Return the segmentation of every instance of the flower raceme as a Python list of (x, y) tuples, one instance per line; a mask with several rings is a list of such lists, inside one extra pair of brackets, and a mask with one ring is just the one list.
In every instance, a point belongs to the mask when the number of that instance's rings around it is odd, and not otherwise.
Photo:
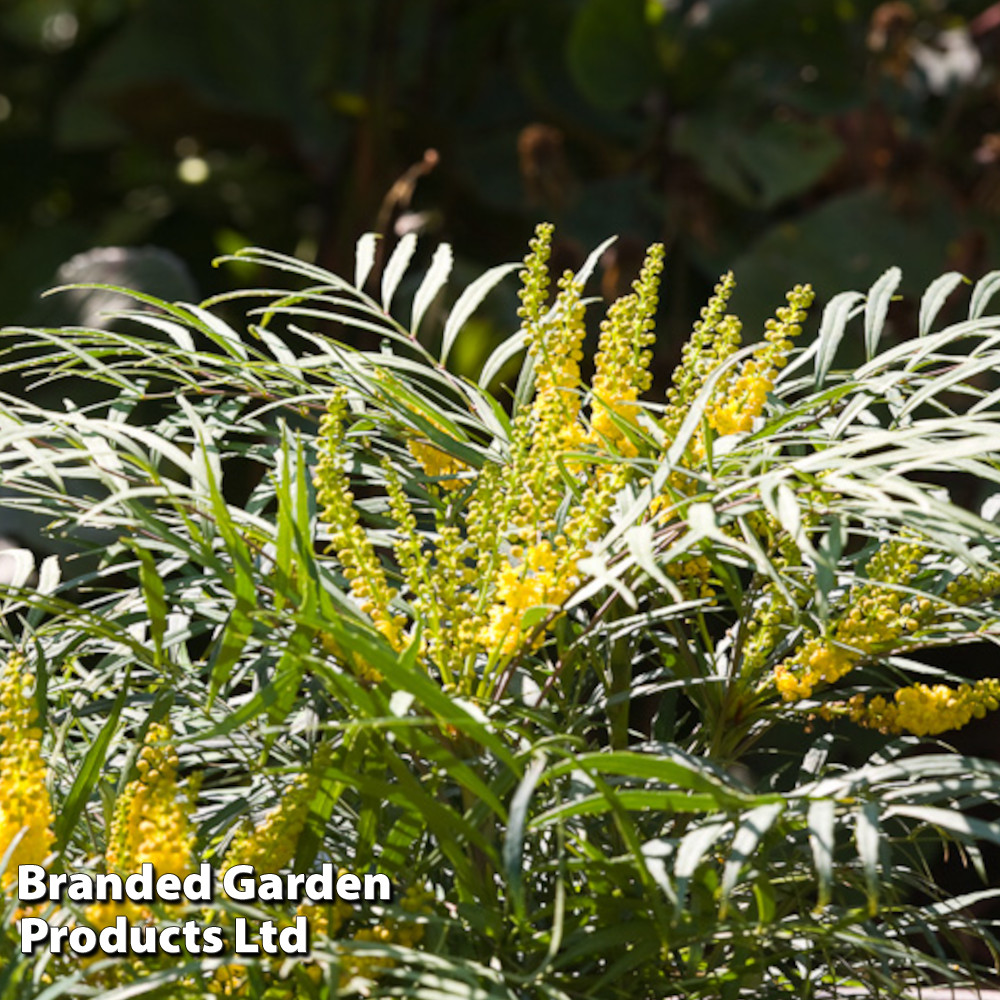
[(521, 618), (529, 609), (562, 604), (571, 594), (578, 582), (574, 569), (574, 561), (569, 557), (563, 539), (558, 539), (555, 547), (548, 539), (518, 550), (511, 555), (520, 560), (519, 565), (507, 561), (501, 566), (494, 602), (489, 611), (488, 621), (479, 637), (482, 646), (508, 654), (516, 652), (521, 640)]
[(255, 826), (248, 825), (234, 836), (226, 854), (226, 866), (251, 865), (259, 872), (277, 872), (291, 864), (294, 859), (300, 837), (305, 827), (311, 803), (317, 792), (325, 768), (330, 760), (329, 746), (321, 744), (314, 754), (313, 761), (307, 772), (297, 775), (285, 789), (278, 803), (269, 810)]
[[(479, 468), (448, 454), (444, 441), (428, 442), (406, 429), (401, 443), (420, 471), (416, 476), (401, 463), (398, 442), (382, 462), (389, 514), (396, 528), (389, 546), (377, 547), (356, 503), (350, 475), (347, 390), (335, 389), (322, 422), (315, 479), (322, 520), (329, 526), (329, 551), (335, 556), (359, 613), (399, 652), (421, 631), (421, 656), (444, 683), (473, 694), (489, 694), (499, 675), (476, 666), (483, 654), (495, 664), (540, 647), (566, 601), (585, 580), (577, 566), (607, 528), (618, 493), (642, 480), (639, 470), (623, 461), (637, 457), (643, 435), (659, 461), (706, 378), (740, 346), (740, 322), (724, 311), (735, 284), (730, 274), (723, 278), (687, 346), (660, 423), (665, 440), (657, 453), (639, 419), (651, 381), (649, 369), (664, 250), (653, 245), (631, 292), (611, 305), (601, 326), (593, 380), (588, 388), (580, 376), (586, 330), (582, 285), (568, 272), (559, 279), (551, 302), (548, 266), (552, 228), (540, 225), (522, 271), (520, 318), (532, 364), (534, 394), (512, 414), (507, 439), (494, 442)], [(764, 342), (740, 370), (723, 382), (682, 465), (693, 469), (704, 452), (704, 433), (744, 432), (760, 414), (812, 298), (811, 289), (799, 286), (766, 329)], [(395, 377), (377, 368), (358, 396), (381, 401), (392, 396)], [(378, 673), (327, 641), (324, 647), (365, 681), (378, 682)], [(698, 555), (695, 594), (711, 598), (709, 560)], [(414, 503), (430, 497), (435, 533), (419, 526)], [(440, 428), (444, 425), (422, 411), (421, 416)]]
[[(129, 782), (117, 800), (106, 847), (106, 865), (108, 870), (126, 876), (141, 869), (142, 864), (151, 863), (155, 871), (173, 873), (183, 877), (192, 870), (192, 850), (194, 842), (194, 829), (191, 816), (198, 787), (197, 780), (189, 781), (185, 790), (181, 790), (177, 776), (178, 758), (171, 741), (172, 735), (169, 723), (155, 723), (149, 727), (136, 763), (137, 778)], [(119, 914), (131, 920), (143, 919), (151, 914), (132, 903), (110, 901), (91, 905), (87, 911), (88, 919), (96, 926), (112, 925)]]
[(848, 718), (863, 726), (891, 734), (910, 733), (917, 736), (930, 736), (962, 728), (974, 718), (983, 718), (987, 711), (995, 711), (1000, 705), (1000, 679), (988, 678), (972, 684), (962, 684), (955, 688), (942, 684), (932, 686), (920, 683), (897, 690), (890, 703), (881, 695), (866, 702), (862, 694), (854, 695), (846, 704)]
[(650, 388), (651, 347), (655, 339), (654, 320), (658, 299), (657, 293), (664, 254), (662, 246), (653, 245), (633, 293), (618, 300), (609, 307), (606, 319), (602, 322), (592, 388), (591, 428), (587, 439), (594, 443), (606, 441), (623, 454), (634, 455), (637, 451), (614, 418), (634, 426), (640, 411), (637, 399)]
[(21, 654), (13, 653), (8, 656), (0, 680), (0, 858), (13, 847), (0, 883), (6, 890), (16, 881), (18, 864), (44, 864), (54, 844), (52, 807), (47, 786), (47, 769), (41, 753), (42, 734), (37, 724), (38, 714), (33, 695), (34, 680)]
[[(542, 654), (566, 605), (589, 578), (580, 568), (608, 528), (618, 503), (650, 482), (650, 471), (672, 457), (665, 485), (649, 505), (647, 520), (666, 537), (684, 537), (686, 507), (710, 483), (715, 439), (758, 431), (815, 295), (808, 285), (795, 286), (765, 328), (762, 342), (739, 364), (730, 363), (742, 340), (742, 324), (727, 309), (736, 284), (731, 273), (722, 276), (685, 346), (662, 407), (647, 402), (663, 247), (653, 246), (630, 293), (610, 305), (602, 322), (589, 386), (581, 373), (586, 330), (582, 284), (570, 272), (551, 283), (548, 271), (552, 228), (539, 226), (522, 270), (519, 316), (532, 374), (501, 434), (495, 427), (475, 441), (465, 435), (479, 409), (456, 394), (454, 414), (432, 414), (393, 373), (372, 364), (370, 377), (354, 375), (331, 395), (321, 429), (315, 483), (331, 551), (360, 615), (399, 653), (419, 638), (418, 660), (449, 689), (482, 698), (497, 694), (511, 658)], [(808, 607), (816, 576), (796, 543), (771, 514), (758, 508), (720, 528), (738, 543), (750, 532), (776, 568), (797, 581), (791, 591), (768, 580), (755, 585), (754, 614), (743, 624), (736, 671), (756, 699), (777, 699), (789, 707), (837, 684), (858, 665), (913, 644), (913, 638), (942, 618), (942, 608), (983, 600), (990, 584), (971, 586), (963, 573), (936, 599), (916, 583), (929, 549), (916, 538), (894, 539), (877, 550), (839, 608), (821, 623)], [(722, 610), (729, 597), (715, 575), (724, 570), (710, 541), (697, 542), (664, 569), (683, 599)], [(357, 504), (352, 470), (369, 467), (373, 439), (382, 474), (383, 500), (372, 497), (374, 481), (365, 481), (363, 505)], [(703, 418), (677, 456), (671, 447), (710, 380), (727, 363), (704, 404)], [(379, 672), (326, 639), (325, 649), (366, 683), (379, 683)], [(805, 531), (822, 529), (823, 484), (817, 484), (801, 517)], [(432, 442), (414, 431), (413, 424), (441, 429)], [(462, 443), (461, 458), (448, 451), (449, 439)], [(389, 440), (373, 437), (373, 428), (389, 430)]]
[[(866, 578), (853, 586), (848, 595), (846, 612), (832, 621), (828, 634), (808, 637), (794, 653), (777, 664), (769, 680), (787, 703), (812, 697), (816, 689), (833, 685), (865, 660), (909, 648), (921, 629), (946, 621), (951, 609), (986, 599), (1000, 590), (1000, 575), (994, 572), (983, 575), (978, 581), (970, 576), (959, 576), (948, 584), (940, 598), (921, 593), (916, 586), (928, 548), (919, 542), (903, 538), (883, 543), (866, 565)], [(920, 699), (933, 696), (939, 708), (947, 703), (949, 689), (939, 686), (932, 689), (919, 685), (897, 691), (897, 706), (885, 705), (876, 698), (866, 710), (854, 698), (850, 718), (865, 725), (894, 732), (905, 730), (922, 736), (965, 725), (975, 713), (937, 711), (938, 719), (962, 720), (955, 725), (935, 730), (915, 721), (916, 706), (930, 704)], [(954, 705), (990, 705), (991, 680), (982, 687), (965, 691)], [(968, 701), (976, 691), (983, 693), (983, 699)]]
[(747, 359), (740, 370), (723, 384), (721, 399), (710, 406), (707, 413), (708, 422), (715, 431), (721, 435), (751, 431), (754, 420), (761, 415), (767, 395), (773, 389), (775, 376), (785, 365), (794, 339), (801, 331), (801, 326), (814, 299), (814, 293), (810, 286), (796, 286), (788, 295), (788, 305), (778, 309), (777, 318), (767, 320), (764, 346)]

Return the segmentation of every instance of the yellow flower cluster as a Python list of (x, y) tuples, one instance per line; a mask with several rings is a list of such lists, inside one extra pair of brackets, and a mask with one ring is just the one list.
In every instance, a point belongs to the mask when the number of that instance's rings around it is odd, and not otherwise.
[(649, 366), (652, 355), (650, 348), (655, 338), (653, 327), (655, 311), (658, 303), (658, 284), (663, 265), (664, 249), (661, 244), (651, 246), (639, 278), (633, 285), (633, 293), (614, 302), (602, 323), (598, 351), (595, 357), (595, 373), (591, 385), (593, 397), (589, 442), (597, 443), (603, 439), (624, 455), (635, 455), (637, 450), (614, 419), (635, 425), (639, 411), (638, 398), (649, 388), (651, 381)]
[[(394, 649), (401, 652), (412, 635), (420, 634), (419, 660), (445, 687), (480, 697), (496, 691), (509, 675), (500, 661), (521, 652), (541, 622), (548, 631), (581, 581), (578, 566), (605, 529), (616, 500), (627, 501), (626, 487), (644, 485), (648, 470), (616, 461), (623, 456), (648, 459), (661, 461), (707, 378), (739, 348), (740, 320), (725, 311), (735, 286), (731, 273), (722, 277), (683, 351), (659, 422), (641, 426), (642, 396), (649, 388), (654, 323), (665, 250), (652, 246), (631, 292), (611, 305), (602, 324), (591, 386), (585, 386), (580, 371), (586, 327), (582, 283), (568, 271), (559, 279), (555, 296), (550, 289), (551, 225), (538, 228), (522, 269), (519, 316), (530, 359), (530, 402), (520, 395), (505, 436), (497, 433), (490, 459), (475, 469), (457, 461), (425, 434), (404, 431), (403, 444), (424, 473), (445, 486), (468, 483), (468, 490), (434, 492), (432, 504), (398, 468), (398, 448), (382, 463), (391, 531), (385, 533), (400, 582), (384, 566), (357, 511), (345, 465), (349, 444), (345, 427), (347, 407), (343, 390), (334, 393), (321, 424), (316, 481), (322, 520), (331, 527), (331, 543), (357, 605)], [(813, 296), (810, 288), (796, 287), (765, 331), (765, 341), (744, 366), (725, 375), (707, 411), (708, 423), (724, 434), (744, 427), (759, 414)], [(699, 462), (707, 443), (700, 428), (651, 509), (659, 527), (670, 530), (702, 480)], [(440, 423), (390, 373), (376, 370), (364, 384), (389, 418), (375, 423), (390, 428), (404, 404), (449, 435), (457, 433), (441, 412)], [(692, 597), (713, 597), (711, 563), (695, 552), (672, 571)], [(322, 635), (326, 648), (364, 677), (377, 682), (380, 676)], [(434, 521), (435, 532), (417, 523), (418, 494), (422, 518)]]
[(407, 442), (407, 448), (427, 476), (437, 479), (437, 485), (447, 489), (459, 488), (463, 483), (460, 474), (468, 471), (468, 465), (460, 459), (450, 455), (429, 441), (411, 437)]
[(511, 535), (520, 541), (531, 543), (555, 527), (554, 517), (564, 493), (559, 464), (566, 454), (582, 447), (585, 435), (579, 419), (581, 386), (579, 363), (582, 358), (582, 342), (586, 332), (581, 301), (582, 289), (567, 271), (559, 283), (559, 292), (553, 309), (541, 316), (530, 315), (523, 309), (530, 354), (534, 364), (535, 394), (530, 407), (522, 408), (513, 421), (510, 459), (503, 486), (514, 502)]
[(921, 559), (927, 551), (924, 546), (906, 539), (898, 539), (881, 545), (866, 566), (867, 580), (854, 585), (849, 592), (847, 603), (850, 610), (833, 622), (827, 636), (815, 636), (805, 641), (796, 652), (775, 667), (772, 680), (786, 702), (810, 697), (817, 686), (834, 684), (868, 656), (891, 649), (904, 637), (916, 631), (932, 611), (930, 599), (909, 595), (904, 589), (918, 573)]
[(738, 377), (729, 389), (724, 401), (711, 407), (706, 414), (710, 425), (718, 434), (724, 435), (750, 431), (756, 418), (761, 414), (767, 395), (773, 388), (772, 372), (756, 359), (751, 358), (744, 365)]
[[(332, 939), (336, 937), (342, 926), (350, 920), (355, 914), (355, 908), (349, 903), (339, 899), (332, 903), (320, 903), (304, 902), (299, 904), (296, 913), (301, 916), (305, 916), (309, 922), (311, 934)], [(342, 875), (347, 873), (347, 869), (338, 869), (338, 878)]]
[[(384, 922), (357, 930), (352, 939), (359, 943), (392, 944), (412, 949), (424, 939), (424, 924), (415, 919), (389, 919)], [(352, 953), (344, 958), (341, 975), (341, 987), (346, 987), (347, 983), (357, 977), (375, 979), (381, 972), (395, 965), (393, 958), (376, 954), (368, 955)], [(433, 894), (412, 886), (406, 892), (400, 902), (400, 908), (416, 917), (432, 913)]]
[(682, 349), (681, 362), (672, 374), (672, 384), (667, 393), (668, 405), (662, 423), (668, 438), (672, 438), (697, 394), (710, 374), (740, 346), (741, 324), (737, 317), (724, 312), (735, 288), (735, 281), (731, 271), (720, 279), (709, 302), (701, 311), (700, 321), (696, 323), (692, 334)]
[[(703, 309), (690, 337), (683, 347), (680, 365), (675, 368), (667, 394), (667, 405), (660, 420), (665, 439), (664, 454), (673, 442), (688, 412), (709, 376), (740, 347), (742, 324), (737, 317), (724, 311), (735, 289), (735, 281), (731, 272), (722, 276), (707, 305)], [(705, 456), (705, 443), (703, 430), (700, 426), (693, 436), (678, 467), (669, 477), (664, 495), (654, 498), (649, 512), (660, 525), (668, 522), (666, 511), (673, 508), (675, 499), (691, 496), (697, 489), (697, 479), (685, 471), (701, 464)], [(711, 414), (711, 407), (705, 412)]]
[[(553, 309), (546, 309), (547, 278), (544, 271), (552, 228), (540, 226), (523, 274), (521, 315), (534, 364), (535, 396), (530, 407), (523, 407), (513, 421), (509, 461), (502, 467), (485, 466), (478, 478), (469, 508), (469, 538), (480, 578), (490, 583), (469, 594), (471, 609), (460, 635), (473, 635), (478, 646), (504, 657), (514, 654), (524, 642), (523, 615), (531, 607), (563, 605), (579, 582), (576, 566), (605, 522), (613, 499), (625, 481), (619, 467), (590, 466), (582, 449), (604, 435), (620, 441), (613, 423), (602, 425), (602, 414), (610, 420), (608, 404), (627, 408), (648, 385), (649, 344), (663, 249), (653, 247), (632, 295), (614, 308), (602, 328), (601, 354), (593, 388), (592, 427), (584, 433), (580, 402), (582, 387), (579, 370), (585, 327), (580, 285), (568, 274), (562, 277)], [(567, 508), (566, 476), (581, 476), (580, 489)]]
[(767, 394), (772, 391), (777, 373), (786, 363), (794, 339), (801, 331), (801, 325), (814, 298), (812, 287), (799, 285), (787, 294), (788, 305), (777, 310), (777, 319), (768, 319), (765, 329), (765, 343), (754, 355), (745, 361), (738, 374), (721, 385), (722, 398), (711, 405), (706, 414), (710, 426), (718, 433), (723, 435), (750, 431), (755, 419), (762, 413)]
[(787, 702), (811, 697), (815, 687), (824, 684), (832, 684), (852, 670), (862, 655), (856, 651), (839, 646), (824, 638), (813, 638), (808, 641), (791, 657), (784, 660), (775, 667), (773, 678), (776, 688)]
[(712, 569), (709, 559), (703, 554), (690, 559), (670, 564), (667, 569), (668, 575), (679, 582), (681, 592), (687, 599), (700, 598), (708, 599), (715, 596), (715, 590), (710, 584)]
[(942, 684), (932, 686), (920, 683), (896, 690), (893, 702), (887, 702), (883, 696), (877, 696), (866, 703), (862, 694), (854, 695), (847, 703), (848, 714), (852, 721), (885, 733), (911, 733), (918, 736), (929, 736), (962, 728), (974, 718), (983, 718), (987, 711), (995, 711), (1000, 705), (1000, 679), (990, 678), (976, 682), (972, 685), (962, 684), (955, 688)]
[(958, 605), (969, 605), (996, 596), (1000, 591), (1000, 571), (990, 570), (977, 577), (967, 573), (957, 577), (949, 583), (944, 592), (944, 598), (948, 601)]
[[(297, 775), (284, 791), (279, 802), (254, 826), (248, 824), (233, 837), (225, 856), (226, 867), (245, 864), (253, 866), (258, 873), (276, 873), (289, 866), (294, 859), (300, 838), (308, 817), (309, 807), (316, 793), (326, 764), (330, 760), (329, 745), (320, 745), (308, 773)], [(331, 926), (336, 930), (354, 911), (349, 904), (339, 900), (331, 906), (304, 903), (299, 906), (297, 913), (306, 916), (310, 923), (311, 933), (324, 932)], [(218, 967), (209, 986), (210, 991), (222, 996), (236, 996), (246, 994), (248, 980), (246, 968), (237, 962)], [(342, 868), (337, 876), (346, 872)]]
[(547, 540), (514, 551), (513, 556), (520, 559), (519, 564), (505, 563), (499, 573), (493, 605), (490, 609), (487, 623), (480, 636), (480, 642), (486, 649), (497, 650), (506, 655), (517, 651), (522, 641), (522, 619), (525, 612), (532, 608), (543, 606), (559, 606), (569, 597), (578, 582), (575, 570), (575, 561), (567, 558), (565, 537), (557, 537), (555, 546)]
[(290, 864), (294, 857), (301, 834), (307, 820), (309, 807), (316, 790), (316, 779), (310, 775), (304, 774), (296, 777), (284, 792), (280, 801), (263, 818), (255, 827), (242, 830), (233, 839), (226, 854), (226, 865), (248, 864), (253, 866), (260, 872), (276, 872)]
[(23, 656), (13, 652), (7, 659), (0, 681), (0, 857), (17, 841), (0, 881), (5, 890), (16, 880), (18, 864), (44, 864), (54, 844), (52, 807), (46, 783), (47, 771), (41, 752), (42, 733), (37, 724), (38, 715), (33, 696), (34, 676), (27, 671)]
[(543, 443), (549, 449), (554, 443), (563, 451), (580, 445), (583, 436), (579, 424), (581, 378), (579, 365), (583, 358), (582, 344), (586, 333), (584, 314), (585, 308), (581, 301), (582, 286), (576, 282), (571, 272), (566, 272), (559, 281), (555, 321), (545, 319), (529, 329), (529, 351), (535, 362), (535, 395), (532, 406), (533, 432), (536, 447)]
[[(341, 445), (343, 441), (346, 400), (342, 391), (335, 391), (328, 402), (327, 411), (321, 422), (319, 461), (315, 477), (318, 500), (321, 506), (321, 517), (331, 528), (330, 548), (336, 552), (353, 595), (363, 613), (369, 616), (375, 627), (397, 651), (405, 646), (405, 617), (392, 610), (391, 605), (397, 593), (388, 585), (385, 573), (369, 537), (360, 523), (347, 475), (341, 467)], [(381, 679), (377, 672), (355, 656), (350, 656), (351, 664), (362, 678), (376, 682)]]
[[(117, 800), (106, 850), (106, 869), (126, 875), (139, 871), (142, 864), (151, 863), (157, 873), (173, 873), (182, 877), (192, 870), (192, 852), (194, 832), (191, 816), (198, 783), (190, 780), (185, 791), (181, 791), (177, 777), (178, 756), (171, 742), (172, 734), (168, 723), (150, 725), (136, 764), (139, 777), (129, 783)], [(149, 912), (130, 902), (109, 902), (92, 904), (87, 911), (87, 919), (96, 926), (112, 925), (117, 915), (122, 914), (133, 920), (149, 917)]]
[[(763, 587), (750, 615), (741, 623), (743, 628), (740, 669), (741, 676), (750, 679), (759, 679), (767, 662), (794, 622), (797, 608), (787, 598), (785, 592), (772, 581), (768, 581)], [(779, 556), (777, 562), (784, 568), (788, 563)]]

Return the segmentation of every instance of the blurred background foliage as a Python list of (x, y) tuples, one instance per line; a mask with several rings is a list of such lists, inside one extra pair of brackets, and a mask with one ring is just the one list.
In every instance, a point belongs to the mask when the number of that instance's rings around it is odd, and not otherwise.
[[(338, 272), (350, 271), (357, 235), (374, 228), (392, 240), (411, 230), (454, 244), (459, 264), (455, 286), (498, 260), (517, 258), (539, 217), (557, 223), (556, 266), (578, 266), (590, 248), (614, 232), (623, 237), (602, 263), (600, 292), (611, 298), (628, 286), (647, 242), (664, 239), (670, 249), (662, 319), (665, 369), (720, 272), (733, 267), (740, 285), (733, 304), (753, 333), (794, 282), (811, 281), (823, 300), (846, 288), (866, 288), (888, 265), (902, 266), (905, 292), (915, 295), (944, 269), (979, 276), (1000, 258), (1000, 4), (971, 0), (545, 0), (240, 0), (2, 0), (0, 12), (0, 320), (61, 321), (58, 309), (38, 305), (38, 291), (58, 280), (91, 275), (173, 297), (204, 297), (255, 276), (210, 268), (211, 257), (249, 243), (296, 254)], [(513, 299), (499, 296), (479, 338), (463, 337), (471, 369), (512, 321)], [(174, 253), (105, 254), (65, 264), (75, 255), (102, 246), (162, 248)]]

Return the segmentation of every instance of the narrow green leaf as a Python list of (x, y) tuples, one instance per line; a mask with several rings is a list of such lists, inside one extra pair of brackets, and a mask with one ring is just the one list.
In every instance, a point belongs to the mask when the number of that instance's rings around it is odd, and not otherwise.
[(357, 241), (355, 257), (355, 274), (354, 283), (356, 288), (360, 291), (364, 288), (375, 262), (377, 242), (380, 237), (376, 234), (371, 232), (363, 234)]
[(428, 270), (414, 296), (410, 329), (415, 336), (426, 312), (447, 281), (453, 267), (453, 253), (450, 244), (444, 243), (437, 247)]
[(511, 800), (508, 824), (502, 850), (502, 858), (503, 868), (514, 904), (516, 912), (523, 917), (525, 912), (525, 904), (523, 878), (523, 854), (524, 838), (527, 816), (531, 800), (546, 765), (545, 755), (539, 755), (534, 758), (526, 769), (524, 775)]
[(35, 569), (34, 555), (29, 549), (12, 547), (0, 550), (0, 559), (4, 564), (2, 586), (14, 590), (18, 590), (26, 586)]
[(274, 558), (275, 562), (275, 609), (279, 611), (288, 603), (294, 600), (294, 591), (292, 579), (292, 568), (295, 554), (293, 550), (296, 535), (295, 508), (292, 498), (291, 485), (290, 437), (286, 428), (282, 426), (281, 454), (275, 488), (277, 507), (277, 529)]
[(670, 591), (671, 583), (656, 563), (655, 541), (654, 534), (655, 529), (652, 522), (647, 521), (633, 526), (625, 534), (624, 539), (629, 552), (637, 567), (644, 571), (651, 579), (666, 590)]
[(819, 799), (810, 803), (807, 815), (808, 836), (819, 883), (818, 907), (824, 907), (829, 903), (832, 881), (832, 869), (834, 842), (835, 804), (829, 799)]
[[(509, 274), (517, 270), (521, 265), (516, 262), (492, 267), (466, 287), (459, 296), (450, 312), (444, 328), (440, 361), (445, 364), (456, 339), (466, 323), (492, 289)], [(484, 387), (489, 381), (481, 376), (478, 383)]]
[(196, 346), (190, 332), (189, 328), (180, 324), (145, 312), (141, 317), (142, 322), (148, 326), (166, 333), (182, 351), (190, 355), (196, 355)]
[(982, 317), (990, 301), (1000, 288), (1000, 270), (994, 270), (981, 277), (974, 287), (971, 297), (968, 318), (973, 320)]
[(294, 352), (289, 349), (278, 335), (260, 325), (252, 325), (248, 328), (252, 334), (261, 340), (278, 363), (294, 371), (298, 366), (298, 360)]
[[(315, 632), (311, 627), (300, 624), (293, 630), (275, 670), (275, 689), (278, 694), (278, 699), (268, 707), (269, 718), (275, 728), (274, 733), (275, 738), (280, 735), (278, 728), (295, 705), (303, 675)], [(281, 681), (288, 674), (287, 683)]]
[(891, 300), (901, 281), (902, 273), (898, 267), (891, 267), (875, 282), (869, 292), (865, 308), (865, 340), (866, 356), (868, 360), (875, 356)]
[(861, 311), (859, 304), (865, 298), (860, 293), (849, 291), (835, 295), (825, 307), (817, 339), (818, 345), (815, 363), (815, 387), (822, 387), (829, 372), (845, 330), (847, 323)]
[(718, 802), (712, 795), (690, 791), (630, 789), (615, 787), (613, 799), (604, 794), (598, 793), (577, 798), (546, 810), (532, 819), (529, 825), (531, 829), (541, 829), (558, 820), (571, 819), (586, 815), (597, 815), (622, 809), (635, 812), (662, 811), (673, 813), (705, 813), (719, 810)]
[(414, 233), (406, 233), (399, 241), (392, 253), (385, 267), (383, 274), (381, 290), (383, 310), (388, 313), (397, 290), (409, 266), (416, 248), (417, 238)]
[(528, 335), (526, 331), (520, 330), (510, 336), (494, 349), (484, 364), (477, 383), (481, 388), (486, 389), (509, 361), (526, 348), (528, 341)]
[(1000, 844), (1000, 822), (982, 820), (965, 814), (957, 809), (946, 809), (933, 806), (911, 805), (896, 805), (886, 810), (885, 819), (894, 816), (905, 816), (944, 829), (960, 838), (972, 840), (984, 840)]
[(729, 857), (724, 867), (720, 889), (721, 895), (720, 918), (725, 918), (729, 899), (744, 866), (748, 864), (759, 843), (781, 814), (785, 807), (784, 802), (775, 802), (752, 809), (741, 818), (740, 825), (732, 841)]
[[(43, 559), (38, 571), (38, 579), (34, 591), (38, 596), (46, 596), (55, 594), (61, 582), (62, 574), (58, 555), (50, 555)], [(37, 628), (45, 616), (44, 607), (36, 603), (27, 612), (27, 620), (30, 628)]]
[(699, 826), (684, 835), (677, 850), (673, 868), (676, 885), (676, 910), (679, 916), (685, 904), (688, 884), (707, 852), (733, 825), (728, 821), (713, 821)]
[(663, 754), (643, 753), (625, 750), (610, 752), (598, 752), (577, 754), (555, 765), (547, 772), (546, 779), (551, 780), (578, 769), (594, 774), (618, 775), (646, 781), (656, 780), (683, 788), (707, 792), (716, 797), (718, 802), (728, 807), (776, 801), (776, 797), (753, 796), (734, 787), (727, 786), (712, 772), (704, 761), (697, 758), (689, 758), (689, 762), (669, 758)]
[(178, 305), (176, 308), (186, 311), (196, 320), (197, 327), (205, 333), (231, 357), (239, 361), (246, 361), (249, 357), (248, 350), (241, 340), (237, 331), (209, 311), (194, 305)]
[(447, 695), (420, 665), (408, 666), (375, 630), (358, 620), (335, 614), (310, 623), (331, 633), (341, 648), (350, 650), (385, 677), (393, 688), (412, 692), (428, 712), (467, 734), (492, 752), (511, 769), (517, 770), (516, 761), (510, 751), (492, 730), (487, 720), (476, 706), (457, 697)]
[(219, 642), (212, 665), (210, 702), (228, 678), (253, 631), (251, 613), (256, 606), (256, 589), (253, 565), (247, 545), (233, 522), (210, 465), (203, 441), (201, 446), (206, 459), (206, 476), (216, 526), (225, 544), (232, 566), (231, 574), (226, 584), (235, 598), (235, 602)]
[(151, 636), (154, 646), (154, 664), (158, 669), (163, 667), (163, 640), (166, 632), (167, 616), (164, 582), (160, 576), (154, 559), (149, 550), (141, 546), (132, 546), (140, 561), (139, 570), (140, 584), (146, 605)]
[(189, 738), (191, 742), (207, 742), (224, 737), (248, 725), (260, 716), (271, 712), (275, 706), (285, 703), (290, 695), (294, 696), (300, 680), (289, 672), (276, 673), (273, 681), (259, 688), (251, 698), (217, 724), (207, 729), (192, 733)]
[(476, 870), (471, 863), (464, 848), (473, 844), (487, 855), (495, 857), (495, 849), (486, 840), (481, 832), (473, 826), (458, 812), (443, 805), (423, 789), (415, 777), (410, 764), (399, 759), (396, 754), (387, 749), (383, 756), (398, 783), (399, 794), (393, 796), (394, 801), (418, 811), (454, 868), (456, 876), (466, 889), (473, 887), (481, 889)]
[(391, 876), (412, 875), (414, 864), (415, 847), (419, 846), (425, 830), (423, 819), (414, 811), (406, 811), (392, 825), (384, 839), (379, 865)]
[(864, 801), (855, 813), (855, 841), (865, 878), (869, 914), (873, 916), (878, 912), (879, 890), (879, 843), (881, 834), (878, 803), (873, 801)]
[(605, 252), (618, 240), (618, 236), (612, 236), (607, 238), (590, 252), (584, 263), (575, 274), (575, 280), (582, 285), (585, 285), (592, 275)]
[(126, 670), (117, 696), (98, 735), (89, 748), (77, 772), (70, 790), (61, 804), (55, 822), (56, 848), (60, 851), (64, 849), (85, 806), (89, 800), (105, 766), (108, 749), (116, 731), (120, 714), (129, 691), (129, 675)]
[(944, 303), (958, 285), (967, 279), (960, 273), (952, 271), (940, 276), (929, 285), (921, 299), (918, 324), (918, 336), (923, 337), (930, 333), (934, 322)]

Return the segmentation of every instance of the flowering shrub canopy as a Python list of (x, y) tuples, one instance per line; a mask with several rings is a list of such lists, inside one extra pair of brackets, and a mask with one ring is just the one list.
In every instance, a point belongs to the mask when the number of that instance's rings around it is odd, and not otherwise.
[[(12, 330), (0, 368), (50, 380), (84, 373), (109, 391), (99, 402), (50, 412), (25, 398), (0, 398), (0, 460), (7, 503), (78, 546), (77, 560), (51, 556), (4, 588), (0, 638), (7, 665), (0, 689), (0, 848), (6, 857), (73, 871), (127, 871), (146, 861), (179, 874), (206, 863), (306, 871), (320, 863), (389, 876), (398, 894), (377, 907), (260, 904), (281, 926), (308, 917), (313, 951), (303, 958), (103, 957), (84, 963), (22, 955), (8, 921), (3, 998), (98, 990), (113, 998), (157, 991), (285, 998), (343, 994), (421, 996), (431, 980), (455, 996), (518, 998), (807, 995), (848, 981), (865, 989), (935, 977), (975, 983), (983, 965), (961, 942), (998, 943), (966, 905), (993, 899), (994, 889), (959, 894), (935, 882), (924, 854), (932, 830), (971, 853), (1000, 834), (982, 812), (997, 809), (1000, 765), (952, 754), (928, 741), (998, 709), (1000, 682), (923, 663), (921, 650), (995, 640), (1000, 576), (997, 526), (932, 483), (1000, 481), (996, 321), (985, 314), (996, 276), (975, 286), (967, 320), (935, 330), (945, 285), (931, 286), (921, 309), (921, 334), (879, 350), (899, 272), (889, 271), (866, 297), (850, 292), (827, 305), (816, 340), (801, 346), (813, 290), (797, 285), (756, 342), (743, 347), (741, 323), (727, 311), (735, 279), (723, 275), (663, 394), (648, 370), (665, 253), (653, 246), (631, 290), (590, 325), (586, 289), (597, 252), (580, 273), (549, 279), (550, 227), (540, 226), (521, 271), (520, 327), (487, 363), (477, 383), (454, 375), (444, 359), (473, 309), (510, 268), (491, 271), (457, 298), (449, 317), (440, 302), (451, 254), (437, 254), (423, 277), (406, 284), (416, 245), (403, 240), (386, 261), (378, 300), (368, 293), (372, 240), (361, 241), (355, 282), (260, 250), (239, 257), (292, 275), (293, 291), (263, 291), (244, 338), (224, 318), (233, 296), (198, 306), (144, 299), (126, 331)], [(42, 909), (50, 920), (101, 926), (119, 914), (151, 928), (179, 918), (172, 906), (80, 905), (69, 898)], [(865, 363), (852, 372), (833, 366), (851, 321), (863, 314)], [(330, 334), (339, 324), (383, 338), (377, 351), (351, 349)], [(230, 928), (242, 910), (223, 894), (196, 918)], [(414, 331), (436, 313), (442, 343)], [(407, 325), (394, 302), (409, 291), (415, 303)], [(5, 876), (8, 918), (19, 908)]]

